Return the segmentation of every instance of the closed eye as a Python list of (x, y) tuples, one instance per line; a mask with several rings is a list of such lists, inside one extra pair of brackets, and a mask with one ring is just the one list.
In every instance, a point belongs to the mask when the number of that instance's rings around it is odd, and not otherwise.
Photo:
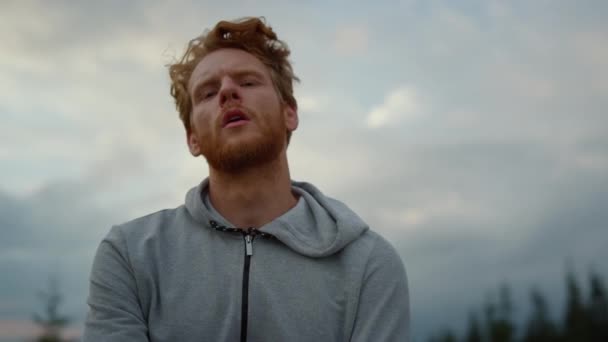
[(217, 92), (215, 89), (205, 89), (207, 90), (200, 91), (196, 97), (195, 99), (197, 103), (198, 102), (199, 102), (211, 99)]

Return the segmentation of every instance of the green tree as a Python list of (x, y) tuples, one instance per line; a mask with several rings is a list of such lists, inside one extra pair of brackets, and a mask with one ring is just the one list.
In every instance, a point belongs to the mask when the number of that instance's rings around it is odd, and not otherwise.
[(589, 275), (590, 292), (587, 307), (589, 318), (589, 326), (590, 340), (595, 341), (608, 341), (608, 303), (607, 292), (600, 275), (593, 271)]
[(53, 277), (50, 277), (47, 290), (39, 292), (39, 295), (44, 304), (44, 308), (42, 314), (35, 313), (33, 319), (38, 325), (42, 327), (43, 331), (42, 335), (35, 341), (40, 342), (61, 342), (61, 331), (69, 322), (69, 317), (59, 314), (59, 307), (64, 297), (60, 294), (57, 279)]
[(524, 342), (552, 342), (558, 340), (558, 334), (555, 325), (551, 320), (549, 316), (549, 310), (544, 296), (537, 288), (531, 289), (530, 298), (532, 305), (532, 313), (528, 321), (524, 338), (523, 339)]
[(444, 329), (443, 331), (436, 336), (431, 338), (428, 342), (457, 342), (458, 340), (456, 336), (452, 331), (448, 329)]
[(566, 277), (567, 301), (563, 319), (563, 328), (562, 332), (564, 341), (572, 342), (587, 341), (589, 340), (588, 330), (589, 326), (588, 325), (589, 321), (586, 309), (581, 295), (581, 291), (573, 271), (568, 270)]
[(469, 316), (469, 323), (466, 335), (464, 341), (469, 342), (481, 342), (484, 340), (483, 339), (479, 323), (479, 321), (476, 314), (472, 312)]
[(519, 333), (513, 319), (515, 310), (512, 303), (510, 288), (504, 283), (497, 292), (491, 292), (484, 302), (481, 319), (473, 312), (469, 313), (468, 329), (465, 329), (463, 336), (459, 338), (450, 330), (444, 329), (428, 341), (433, 342), (454, 342), (458, 341), (475, 342), (508, 342), (512, 341), (533, 342), (601, 342), (608, 342), (608, 291), (601, 276), (595, 272), (590, 272), (588, 280), (589, 284), (588, 296), (584, 297), (573, 271), (568, 270), (565, 277), (566, 303), (560, 320), (552, 321), (548, 302), (542, 292), (537, 288), (533, 288), (530, 292), (531, 312), (527, 322), (522, 325), (524, 331)]
[(515, 327), (513, 321), (512, 322), (513, 307), (510, 288), (505, 284), (500, 287), (497, 300), (490, 296), (486, 304), (485, 309), (486, 318), (485, 335), (491, 342), (510, 342), (514, 340), (515, 334)]

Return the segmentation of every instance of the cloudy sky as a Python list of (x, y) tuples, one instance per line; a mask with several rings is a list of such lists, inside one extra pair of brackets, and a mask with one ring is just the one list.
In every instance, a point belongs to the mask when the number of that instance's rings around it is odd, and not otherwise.
[(462, 326), (470, 309), (481, 305), (487, 294), (504, 282), (514, 285), (518, 316), (525, 315), (526, 290), (536, 285), (548, 293), (555, 308), (563, 302), (563, 275), (568, 264), (583, 278), (591, 267), (608, 276), (608, 76), (608, 1), (379, 1), (356, 4), (351, 1), (181, 1), (0, 1), (0, 275), (0, 341), (12, 341), (32, 334), (31, 315), (42, 307), (38, 292), (45, 289), (48, 277), (56, 277), (66, 300), (60, 310), (74, 319), (70, 334), (78, 335), (86, 310), (88, 274), (96, 247), (112, 225), (164, 208), (181, 205), (186, 191), (207, 175), (205, 160), (192, 158), (186, 148), (183, 130), (168, 92), (169, 82), (165, 65), (181, 53), (187, 41), (222, 19), (263, 15), (292, 50), (292, 63), (302, 81), (296, 88), (301, 123), (288, 151), (294, 179), (312, 182), (329, 195), (347, 203), (397, 247), (405, 263), (410, 282), (414, 336), (419, 340), (441, 326)]

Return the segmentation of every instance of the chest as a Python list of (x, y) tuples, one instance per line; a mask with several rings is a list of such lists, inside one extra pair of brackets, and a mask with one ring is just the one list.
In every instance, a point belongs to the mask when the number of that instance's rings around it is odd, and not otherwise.
[(163, 265), (145, 279), (147, 291), (142, 296), (142, 309), (147, 313), (151, 341), (163, 341), (172, 340), (187, 341), (194, 340), (239, 341), (244, 333), (247, 341), (264, 341), (275, 340), (308, 341), (316, 339), (337, 341), (344, 340), (355, 310), (355, 300), (358, 288), (356, 276), (350, 272), (339, 254), (321, 259), (309, 258), (293, 252), (278, 241), (262, 238), (254, 239), (250, 243), (241, 238), (232, 238), (198, 246), (191, 246), (189, 251), (174, 255), (166, 255), (166, 259), (157, 263)]

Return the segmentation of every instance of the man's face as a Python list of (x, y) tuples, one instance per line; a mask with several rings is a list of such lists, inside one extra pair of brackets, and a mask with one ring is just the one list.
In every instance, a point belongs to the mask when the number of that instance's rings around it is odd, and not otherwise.
[(269, 69), (253, 55), (238, 49), (220, 49), (209, 54), (201, 60), (192, 73), (188, 88), (193, 104), (191, 120), (191, 131), (188, 135), (188, 145), (193, 156), (203, 155), (211, 167), (220, 171), (234, 173), (275, 160), (286, 148), (286, 133), (297, 128), (298, 121), (297, 112), (292, 108), (281, 103), (279, 96), (272, 82)]

